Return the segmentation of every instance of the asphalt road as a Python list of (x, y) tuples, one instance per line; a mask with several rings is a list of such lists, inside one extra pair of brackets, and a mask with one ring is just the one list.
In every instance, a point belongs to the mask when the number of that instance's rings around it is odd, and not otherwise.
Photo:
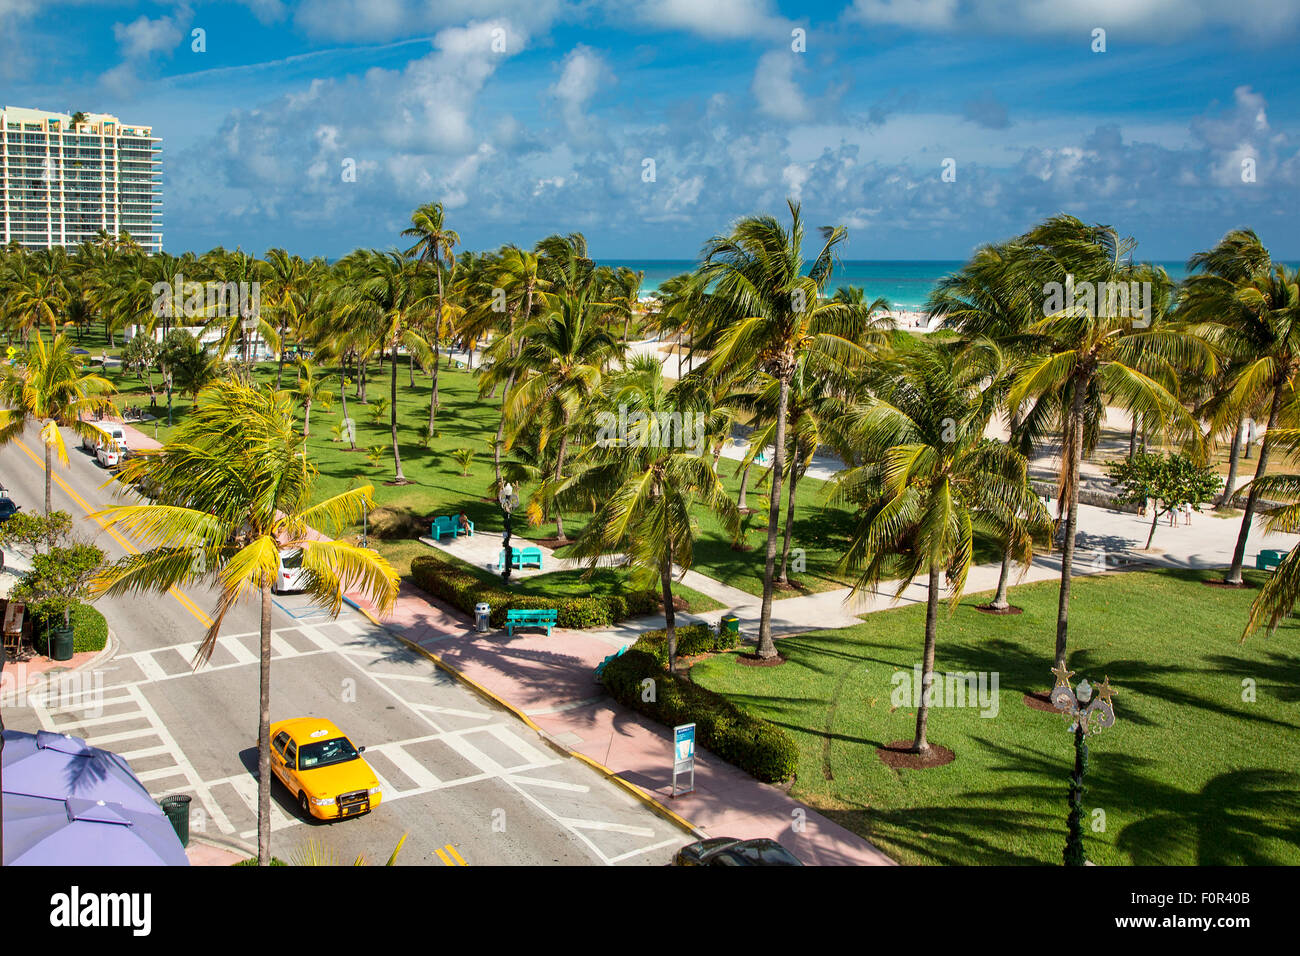
[[(311, 714), (332, 719), (360, 746), (383, 786), (383, 803), (366, 816), (327, 823), (306, 820), (293, 797), (277, 780), (273, 785), (273, 854), (288, 859), (313, 839), (348, 863), (359, 853), (381, 864), (405, 833), (399, 865), (664, 864), (689, 837), (584, 764), (558, 754), (509, 713), (485, 701), (348, 607), (335, 620), (297, 595), (278, 596), (273, 619), (272, 720)], [(5, 704), (5, 725), (30, 732), (45, 729), (74, 734), (125, 756), (155, 797), (186, 792), (192, 796), (192, 833), (255, 848), (258, 610), (251, 603), (228, 614), (218, 648), (208, 664), (194, 671), (190, 664), (215, 602), (213, 593), (195, 589), (182, 593), (101, 599), (97, 604), (120, 644), (113, 659), (56, 685), (58, 699)], [(71, 467), (55, 467), (54, 506), (72, 513), (78, 530), (115, 558), (132, 545), (87, 516), (114, 501), (104, 472), (67, 432)], [(0, 482), (24, 509), (43, 508), (42, 448), (33, 428), (20, 441), (0, 448)]]

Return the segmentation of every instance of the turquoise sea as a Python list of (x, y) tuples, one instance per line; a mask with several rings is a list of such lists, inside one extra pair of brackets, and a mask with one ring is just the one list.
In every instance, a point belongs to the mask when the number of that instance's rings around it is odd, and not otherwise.
[[(963, 260), (844, 260), (836, 266), (829, 284), (831, 291), (843, 285), (864, 287), (868, 300), (883, 296), (898, 310), (920, 310), (931, 291), (942, 277), (960, 268)], [(697, 264), (692, 260), (659, 260), (651, 259), (629, 260), (600, 259), (600, 264), (616, 267), (624, 266), (644, 272), (642, 295), (654, 292), (660, 283), (669, 278), (693, 270)], [(1163, 261), (1156, 264), (1163, 266), (1174, 281), (1179, 281), (1186, 276), (1185, 262)]]

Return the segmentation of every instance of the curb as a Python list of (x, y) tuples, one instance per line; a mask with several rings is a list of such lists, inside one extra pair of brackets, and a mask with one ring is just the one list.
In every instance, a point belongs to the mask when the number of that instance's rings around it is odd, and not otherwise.
[(576, 758), (643, 803), (658, 815), (672, 823), (697, 840), (708, 838), (706, 833), (662, 803), (596, 760), (563, 744), (538, 725), (521, 710), (441, 659), (439, 656), (396, 632), (380, 621), (371, 611), (344, 595), (344, 603), (358, 611), (387, 634), (428, 659), (441, 669), (483, 697), (506, 710), (539, 735), (544, 742), (564, 756)]

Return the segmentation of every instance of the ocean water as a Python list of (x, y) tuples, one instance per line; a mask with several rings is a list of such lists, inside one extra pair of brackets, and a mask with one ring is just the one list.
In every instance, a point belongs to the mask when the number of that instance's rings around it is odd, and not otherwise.
[[(902, 310), (920, 310), (930, 293), (943, 277), (961, 268), (964, 260), (844, 260), (835, 267), (827, 287), (832, 291), (841, 286), (858, 286), (864, 288), (868, 301), (878, 297), (886, 298), (894, 308)], [(693, 270), (697, 263), (693, 260), (612, 260), (600, 259), (601, 264), (616, 267), (624, 266), (644, 272), (642, 291), (643, 296), (655, 291), (660, 283), (676, 275)], [(1182, 280), (1187, 274), (1184, 261), (1162, 261), (1155, 264), (1162, 265), (1175, 282)]]

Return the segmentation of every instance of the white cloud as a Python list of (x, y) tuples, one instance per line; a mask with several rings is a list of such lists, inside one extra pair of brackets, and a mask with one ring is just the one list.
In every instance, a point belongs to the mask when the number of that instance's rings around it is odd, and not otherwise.
[(666, 29), (678, 29), (708, 37), (723, 38), (736, 38), (770, 36), (789, 33), (791, 24), (775, 14), (770, 0), (647, 0), (639, 0), (631, 4), (620, 4), (636, 14), (643, 22)]
[(1300, 22), (1300, 5), (1284, 0), (1072, 0), (980, 0), (976, 3), (960, 4), (955, 0), (853, 0), (846, 17), (868, 24), (885, 24), (922, 30), (977, 30), (997, 34), (1074, 34), (1087, 38), (1095, 27), (1130, 39), (1161, 40), (1221, 28), (1256, 37), (1275, 37), (1292, 33)]
[(568, 53), (563, 62), (560, 77), (550, 89), (551, 94), (559, 101), (562, 115), (569, 132), (576, 136), (588, 136), (590, 131), (585, 111), (588, 103), (600, 88), (613, 82), (613, 75), (602, 56), (590, 47), (580, 44)]
[(189, 19), (189, 10), (182, 8), (174, 15), (151, 19), (143, 15), (128, 24), (120, 23), (113, 24), (114, 35), (126, 59), (144, 59), (157, 52), (171, 53), (180, 42), (183, 34), (180, 23), (181, 18)]
[(540, 33), (555, 20), (565, 5), (565, 0), (401, 0), (311, 0), (299, 5), (294, 14), (294, 24), (312, 36), (352, 42), (386, 40), (413, 35), (472, 20), (507, 20), (528, 32)]
[(774, 50), (763, 54), (758, 61), (751, 87), (760, 109), (764, 114), (778, 119), (790, 121), (805, 120), (809, 119), (809, 110), (803, 94), (793, 77), (798, 55), (786, 50)]

